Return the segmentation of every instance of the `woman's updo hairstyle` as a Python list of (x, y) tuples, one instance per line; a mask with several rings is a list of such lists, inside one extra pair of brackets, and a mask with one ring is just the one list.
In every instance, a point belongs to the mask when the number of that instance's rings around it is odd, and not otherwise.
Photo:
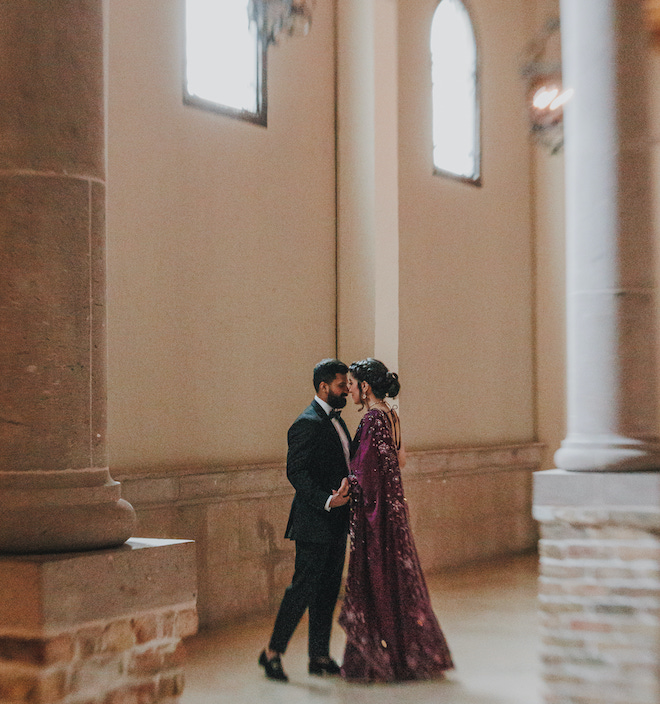
[(365, 380), (370, 386), (375, 397), (381, 400), (386, 397), (395, 398), (399, 393), (400, 389), (400, 385), (397, 374), (388, 370), (386, 366), (380, 361), (373, 358), (366, 359), (352, 363), (349, 368), (349, 374), (360, 383)]

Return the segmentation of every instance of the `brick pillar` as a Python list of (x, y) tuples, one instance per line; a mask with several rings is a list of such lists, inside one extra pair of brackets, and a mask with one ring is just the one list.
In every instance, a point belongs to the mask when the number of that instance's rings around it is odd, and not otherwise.
[(105, 145), (104, 122), (103, 0), (14, 0), (0, 3), (0, 83), (2, 87), (0, 106), (0, 365), (0, 492), (4, 501), (0, 517), (0, 552), (21, 553), (87, 549), (120, 545), (131, 535), (136, 519), (131, 505), (120, 499), (120, 486), (109, 477), (106, 446), (105, 228)]
[(545, 704), (658, 704), (660, 696), (660, 473), (613, 474), (569, 473), (553, 470), (536, 474), (534, 517), (541, 523), (539, 597), (541, 617), (541, 655)]

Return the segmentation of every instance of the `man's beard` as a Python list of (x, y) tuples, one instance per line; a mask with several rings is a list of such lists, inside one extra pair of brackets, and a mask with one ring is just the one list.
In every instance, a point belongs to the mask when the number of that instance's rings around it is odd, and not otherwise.
[(329, 392), (327, 402), (333, 409), (340, 409), (345, 407), (347, 401), (346, 396), (340, 395), (335, 395), (331, 392)]

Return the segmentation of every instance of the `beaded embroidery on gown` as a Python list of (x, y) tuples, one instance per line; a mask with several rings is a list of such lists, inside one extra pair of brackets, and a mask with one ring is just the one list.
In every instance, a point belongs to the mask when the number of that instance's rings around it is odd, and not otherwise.
[(409, 516), (403, 493), (397, 450), (392, 434), (393, 426), (384, 411), (373, 409), (364, 414), (356, 434), (356, 440), (359, 444), (351, 464), (352, 474), (349, 478), (352, 493), (350, 530), (351, 546), (344, 600), (338, 621), (346, 633), (346, 645), (341, 675), (349, 680), (368, 682), (383, 682), (432, 678), (453, 667), (450, 651), (433, 611), (409, 523)]

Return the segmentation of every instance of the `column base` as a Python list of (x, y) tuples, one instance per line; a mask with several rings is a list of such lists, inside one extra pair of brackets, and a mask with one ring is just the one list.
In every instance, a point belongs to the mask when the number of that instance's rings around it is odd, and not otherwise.
[(135, 512), (130, 504), (120, 498), (120, 483), (111, 479), (107, 468), (87, 468), (89, 469), (43, 472), (0, 472), (0, 492), (3, 498), (3, 507), (0, 513), (0, 553), (11, 554), (53, 553), (116, 547), (125, 543), (134, 531), (136, 524)]
[(562, 443), (560, 449), (555, 453), (554, 458), (557, 467), (564, 470), (577, 471), (610, 472), (660, 470), (660, 442), (655, 437), (646, 440), (627, 438), (613, 435), (579, 438), (572, 436), (567, 437)]

